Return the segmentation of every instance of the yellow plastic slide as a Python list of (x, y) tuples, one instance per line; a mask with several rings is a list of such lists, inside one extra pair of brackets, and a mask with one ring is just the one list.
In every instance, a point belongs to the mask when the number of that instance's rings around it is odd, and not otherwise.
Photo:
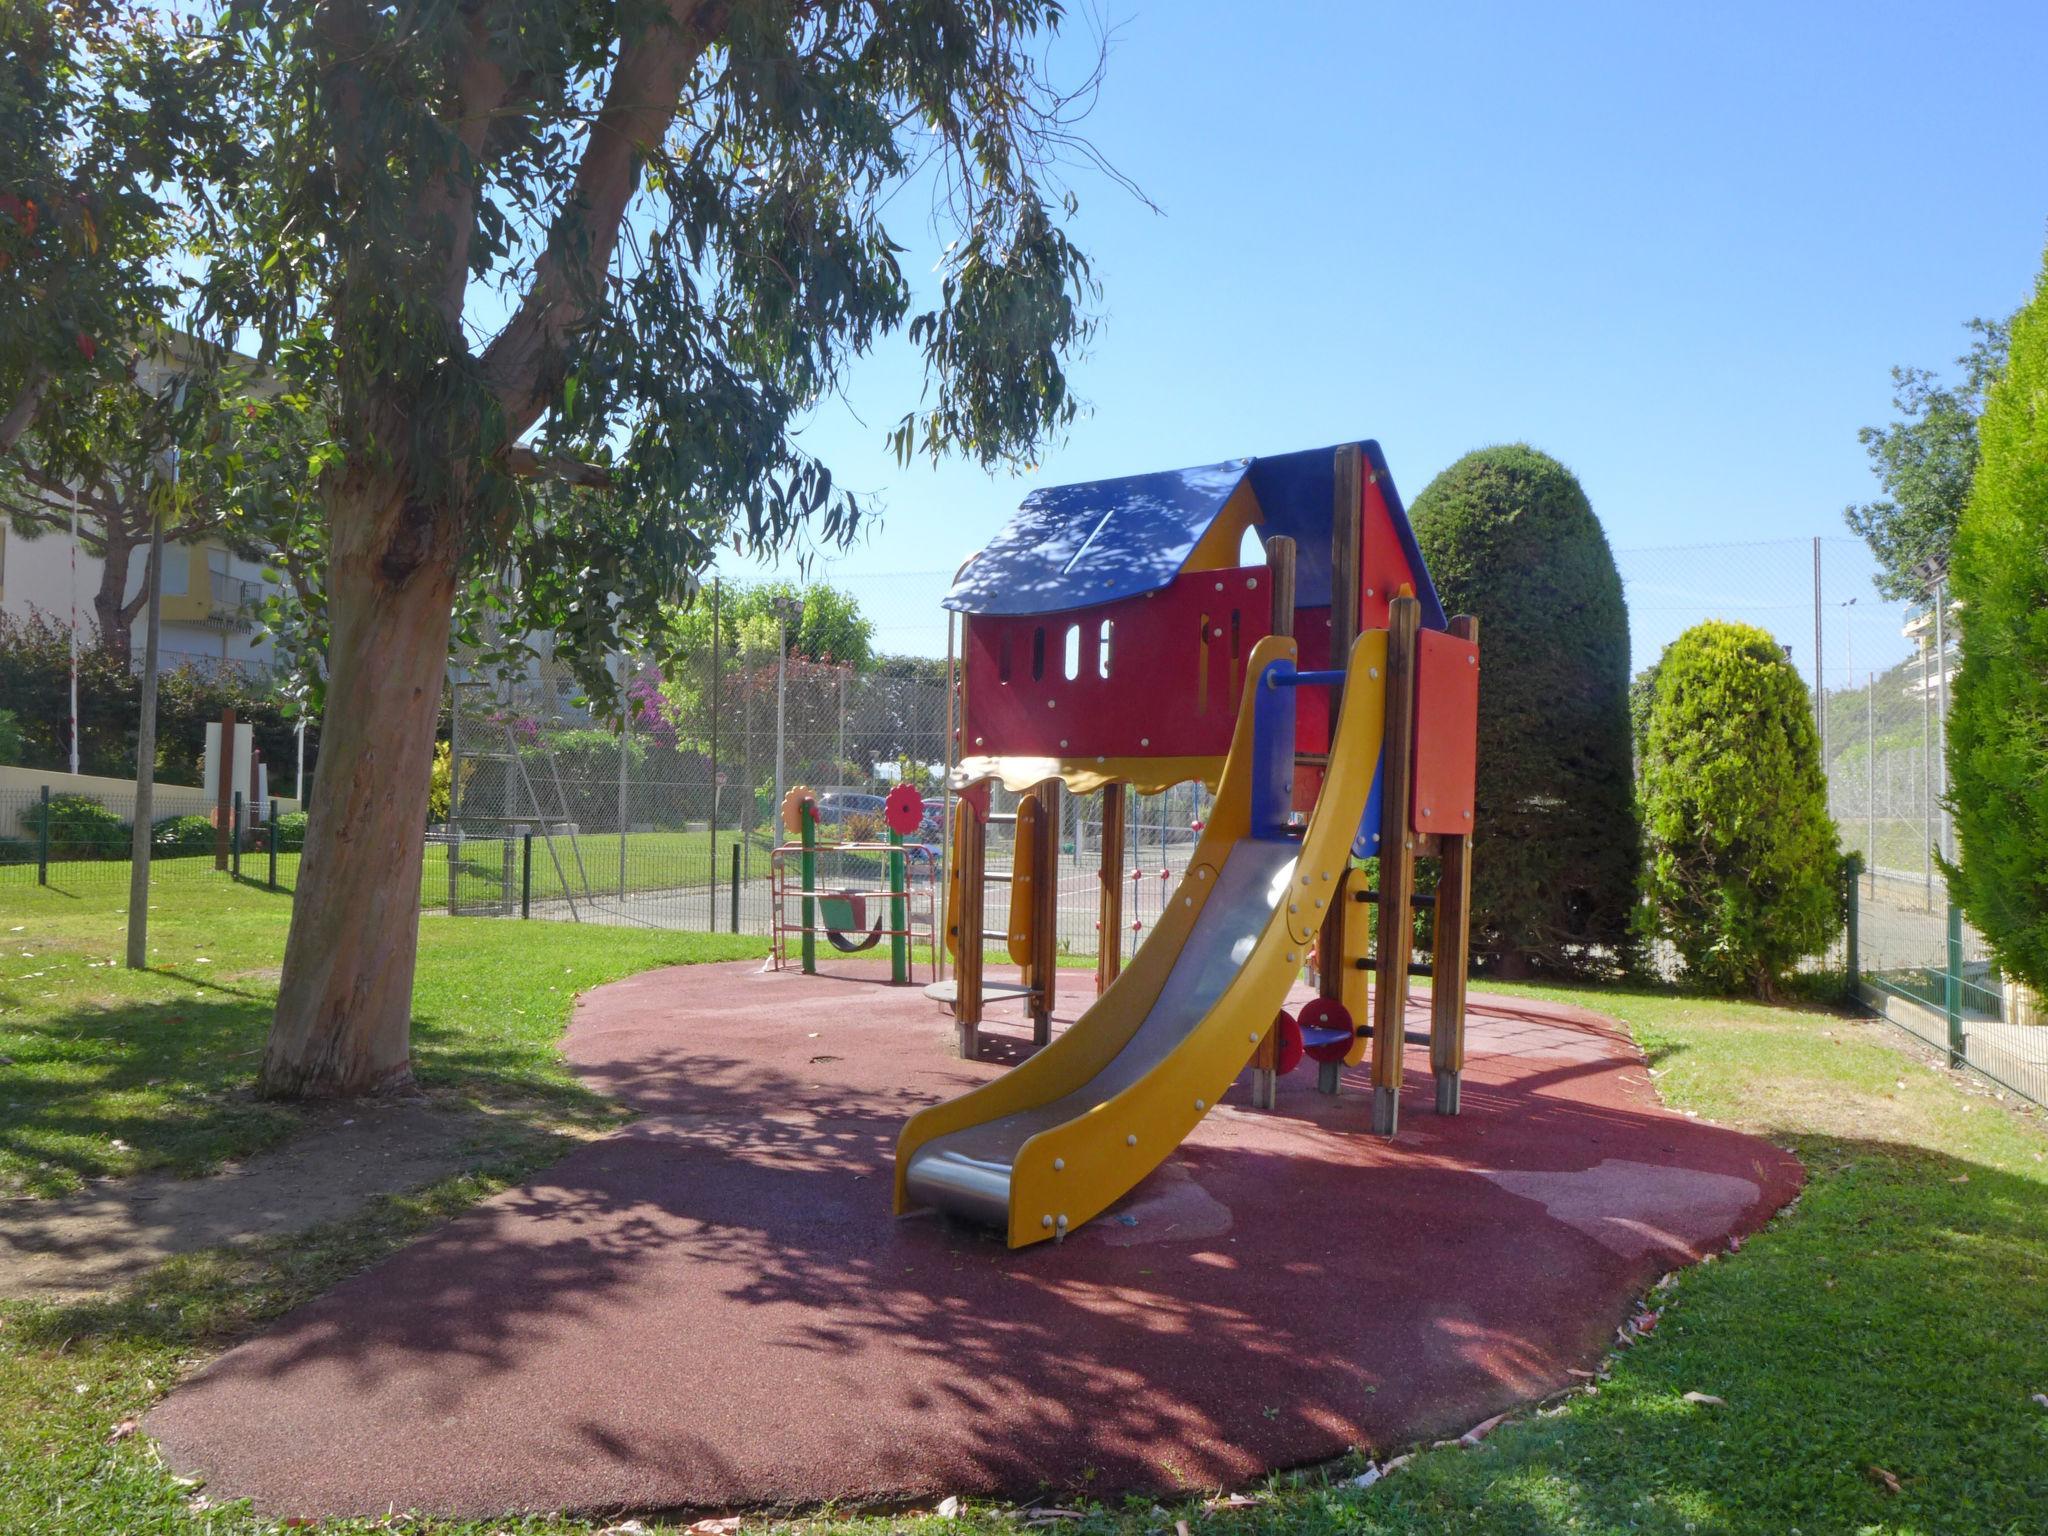
[(1383, 733), (1386, 633), (1369, 630), (1353, 645), (1326, 781), (1301, 837), (1252, 837), (1253, 720), (1256, 694), (1269, 664), (1296, 657), (1292, 639), (1269, 636), (1252, 651), (1235, 731), (1211, 817), (1165, 913), (1118, 979), (1067, 1031), (1005, 1076), (913, 1116), (898, 1138), (895, 1211), (934, 1207), (1004, 1228), (1013, 1248), (1059, 1236), (1102, 1212), (1161, 1163), (1239, 1075), (1281, 1008), (1338, 889), (1369, 795)]

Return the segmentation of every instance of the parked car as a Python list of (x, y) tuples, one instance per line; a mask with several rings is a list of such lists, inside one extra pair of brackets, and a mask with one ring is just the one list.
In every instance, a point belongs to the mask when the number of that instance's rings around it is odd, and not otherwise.
[(853, 815), (864, 815), (879, 818), (885, 805), (884, 796), (849, 788), (840, 787), (817, 791), (815, 795), (820, 825), (837, 826)]

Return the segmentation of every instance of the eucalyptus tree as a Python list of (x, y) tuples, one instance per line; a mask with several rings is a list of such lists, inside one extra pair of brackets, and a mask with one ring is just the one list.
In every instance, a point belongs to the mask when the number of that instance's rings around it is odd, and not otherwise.
[[(659, 651), (670, 610), (720, 543), (753, 550), (851, 537), (864, 512), (792, 431), (877, 341), (902, 328), (925, 362), (923, 394), (889, 433), (899, 457), (964, 452), (987, 466), (1029, 457), (1075, 413), (1066, 368), (1090, 332), (1091, 270), (1063, 228), (1074, 206), (1058, 175), (1077, 109), (1047, 83), (1060, 0), (421, 0), (224, 0), (211, 28), (221, 90), (242, 133), (187, 194), (203, 225), (204, 323), (215, 340), (245, 344), (321, 400), (333, 438), (309, 466), (321, 511), (299, 528), (293, 558), (317, 569), (327, 633), (323, 746), (263, 1087), (272, 1095), (347, 1095), (405, 1081), (420, 858), (437, 705), (453, 626), (494, 605), (497, 632), (550, 629), (594, 696), (610, 696), (603, 654), (621, 643)], [(928, 301), (919, 299), (885, 216), (938, 222), (947, 246)]]

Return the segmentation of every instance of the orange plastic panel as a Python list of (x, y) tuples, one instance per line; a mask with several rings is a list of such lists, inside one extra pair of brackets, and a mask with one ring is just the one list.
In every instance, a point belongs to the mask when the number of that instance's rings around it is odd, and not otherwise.
[(1411, 821), (1415, 833), (1471, 833), (1475, 803), (1476, 747), (1479, 684), (1478, 645), (1441, 631), (1423, 630), (1418, 637), (1414, 787)]

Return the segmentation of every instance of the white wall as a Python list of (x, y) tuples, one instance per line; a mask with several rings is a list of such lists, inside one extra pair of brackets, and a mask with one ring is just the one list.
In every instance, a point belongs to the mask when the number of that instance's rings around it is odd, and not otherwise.
[[(9, 528), (0, 534), (5, 541), (4, 571), (0, 571), (0, 611), (21, 619), (38, 610), (62, 626), (71, 616), (74, 585), (70, 561), (71, 540), (67, 532), (51, 532), (31, 541)], [(187, 661), (217, 664), (223, 661), (267, 666), (273, 660), (271, 643), (254, 630), (234, 630), (166, 617), (161, 627), (160, 650), (165, 668)], [(172, 597), (205, 590), (205, 564), (210, 552), (217, 562), (225, 551), (203, 546), (167, 546), (165, 593)], [(92, 601), (100, 580), (102, 562), (82, 547), (78, 550), (75, 589), (80, 634), (86, 634), (96, 619)], [(125, 596), (131, 598), (141, 592), (148, 550), (141, 545), (132, 551)], [(241, 581), (262, 582), (262, 565), (227, 554), (227, 573)], [(146, 638), (146, 615), (139, 613), (132, 627), (133, 655), (140, 658)]]

